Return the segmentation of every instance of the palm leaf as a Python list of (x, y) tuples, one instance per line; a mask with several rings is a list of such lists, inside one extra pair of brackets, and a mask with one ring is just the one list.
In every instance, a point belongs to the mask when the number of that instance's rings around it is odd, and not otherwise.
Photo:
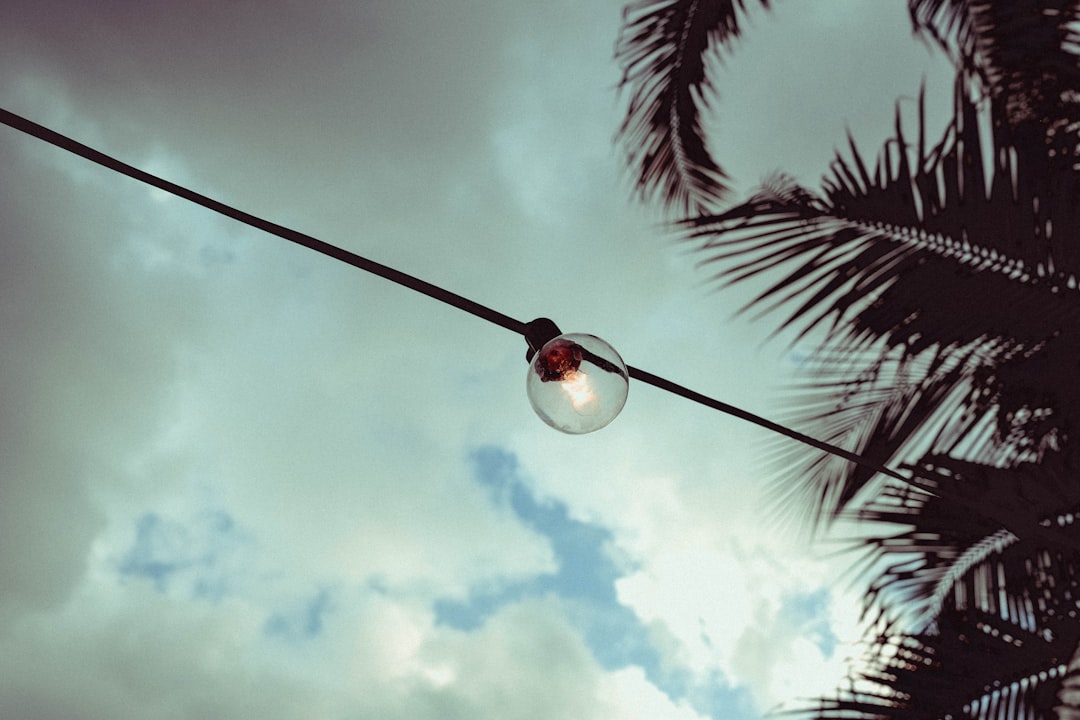
[[(858, 544), (867, 549), (863, 565), (874, 574), (863, 609), (890, 628), (897, 622), (914, 631), (926, 631), (949, 601), (982, 602), (979, 608), (1036, 633), (1050, 614), (1068, 614), (1067, 596), (1044, 586), (1046, 578), (1053, 576), (1061, 583), (1076, 572), (1079, 555), (1039, 536), (1017, 536), (1003, 526), (1040, 524), (1049, 533), (1072, 542), (1080, 537), (1076, 524), (1080, 505), (1080, 479), (1073, 465), (1057, 452), (1013, 468), (990, 467), (931, 455), (923, 461), (943, 483), (949, 483), (950, 501), (908, 488), (891, 487), (853, 514), (854, 519), (885, 530), (862, 537)], [(969, 512), (966, 507), (978, 507), (978, 513)]]
[[(806, 332), (828, 319), (849, 338), (866, 332), (891, 338), (890, 346), (911, 342), (916, 350), (943, 341), (960, 346), (984, 337), (1006, 337), (1032, 345), (1049, 337), (1080, 308), (1074, 293), (1080, 268), (1080, 214), (1077, 207), (1080, 191), (1075, 174), (1049, 182), (1040, 181), (1039, 158), (1032, 147), (998, 146), (990, 151), (996, 165), (988, 193), (983, 172), (982, 138), (973, 102), (960, 95), (957, 120), (944, 140), (911, 168), (906, 154), (887, 149), (874, 178), (838, 157), (822, 198), (798, 186), (771, 187), (723, 214), (686, 220), (687, 237), (698, 240), (707, 265), (721, 266), (717, 276), (729, 284), (764, 273), (790, 269), (749, 305), (805, 298), (781, 328), (803, 320)], [(979, 311), (986, 297), (1000, 298), (1014, 312), (989, 314)], [(899, 126), (894, 146), (907, 146)], [(857, 168), (863, 164), (856, 150), (851, 150)], [(997, 328), (986, 323), (1004, 320)]]
[[(824, 361), (808, 364), (817, 375), (814, 390), (841, 400), (802, 415), (830, 440), (880, 461), (909, 461), (923, 452), (955, 451), (974, 461), (1012, 463), (1076, 438), (1080, 393), (1072, 379), (1074, 358), (1080, 355), (1080, 296), (1076, 292), (1080, 261), (1080, 189), (1075, 172), (1047, 173), (1054, 149), (1022, 133), (1010, 133), (993, 124), (989, 136), (981, 129), (977, 106), (958, 83), (955, 120), (939, 143), (926, 150), (921, 116), (916, 156), (912, 157), (900, 121), (873, 174), (852, 145), (850, 162), (839, 156), (820, 196), (780, 177), (746, 202), (719, 215), (690, 219), (683, 226), (707, 256), (703, 264), (720, 268), (715, 277), (729, 285), (768, 273), (780, 275), (743, 309), (793, 307), (780, 329), (797, 326), (800, 338), (817, 329), (825, 331)], [(804, 465), (803, 492), (810, 497), (809, 514), (834, 516), (871, 478), (844, 461), (814, 457)], [(934, 447), (910, 447), (915, 438)]]
[[(868, 608), (888, 606), (904, 616), (876, 617), (873, 624), (884, 628), (871, 642), (851, 685), (834, 697), (822, 699), (797, 713), (808, 718), (1034, 718), (1047, 716), (1051, 710), (1076, 706), (1073, 675), (1066, 675), (1067, 664), (1078, 665), (1075, 653), (1080, 636), (1080, 597), (1080, 553), (1008, 535), (983, 518), (957, 512), (955, 504), (902, 488), (894, 488), (860, 512), (860, 518), (875, 524), (903, 528), (865, 541), (874, 548), (871, 565), (885, 565), (866, 602)], [(1080, 484), (1075, 471), (1063, 458), (1053, 458), (1019, 472), (982, 468), (982, 482), (969, 483), (969, 491), (1015, 498), (1024, 511), (1038, 517), (1053, 506), (1046, 518), (1072, 538), (1080, 537)], [(973, 468), (954, 464), (951, 469), (975, 474)], [(905, 622), (910, 630), (898, 630)]]
[[(665, 206), (682, 211), (702, 212), (715, 207), (727, 195), (726, 173), (713, 161), (702, 132), (701, 115), (713, 90), (706, 68), (710, 51), (729, 48), (740, 32), (739, 21), (745, 0), (640, 0), (626, 7), (622, 32), (615, 50), (623, 71), (621, 86), (630, 90), (629, 109), (617, 136), (626, 151), (629, 165), (637, 175), (636, 184), (644, 200), (659, 199)], [(768, 9), (769, 0), (760, 1)]]
[(879, 638), (860, 663), (867, 668), (851, 679), (850, 687), (831, 698), (823, 698), (790, 714), (822, 720), (943, 720), (951, 718), (1035, 720), (1046, 717), (1056, 700), (1076, 639), (1076, 632), (1053, 636), (1049, 639), (1003, 623), (994, 623), (976, 613), (949, 613), (941, 633), (934, 635), (904, 635)]
[(1067, 664), (1065, 674), (1060, 683), (1056, 697), (1058, 703), (1053, 708), (1054, 715), (1060, 720), (1077, 720), (1080, 716), (1080, 646), (1078, 646)]
[[(1075, 90), (1080, 87), (1080, 67), (1077, 62), (1079, 36), (1075, 24), (1079, 10), (1074, 0), (909, 0), (909, 10), (916, 30), (930, 37), (948, 52), (960, 66), (968, 69), (978, 78), (982, 87), (1003, 110), (1002, 115), (1012, 127), (1025, 122), (1035, 122), (1048, 134), (1056, 133), (1062, 126), (1080, 118), (1080, 106), (1076, 104)], [(1068, 132), (1075, 144), (1075, 127)], [(1075, 94), (1071, 98), (1062, 95), (1063, 90)]]
[[(980, 418), (980, 408), (970, 406), (973, 364), (963, 352), (943, 353), (933, 349), (912, 357), (899, 352), (873, 359), (860, 369), (860, 360), (878, 348), (870, 347), (866, 351), (848, 350), (846, 361), (810, 361), (811, 366), (817, 365), (815, 378), (794, 393), (791, 423), (814, 428), (826, 441), (856, 451), (877, 464), (900, 464), (919, 457), (929, 449), (953, 446)], [(828, 454), (807, 455), (802, 449), (786, 444), (787, 452), (777, 455), (785, 474), (777, 479), (776, 499), (788, 503), (814, 522), (830, 521), (836, 518), (865, 491), (876, 491), (875, 472)], [(792, 484), (791, 475), (801, 479)], [(911, 440), (920, 438), (921, 442), (913, 445)]]

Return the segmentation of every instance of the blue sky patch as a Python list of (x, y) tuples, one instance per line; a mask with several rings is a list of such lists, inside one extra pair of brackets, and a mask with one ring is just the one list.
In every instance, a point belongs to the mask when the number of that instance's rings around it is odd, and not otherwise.
[(332, 609), (332, 598), (329, 591), (324, 588), (289, 610), (275, 612), (268, 619), (264, 627), (265, 634), (277, 636), (296, 641), (314, 638), (322, 632), (325, 614)]
[(802, 593), (786, 596), (783, 600), (780, 620), (789, 624), (799, 634), (809, 638), (816, 644), (826, 657), (832, 657), (839, 641), (829, 625), (828, 612), (830, 597), (827, 587), (809, 593)]
[(566, 505), (556, 500), (538, 500), (523, 480), (514, 454), (496, 447), (483, 447), (472, 454), (476, 478), (489, 492), (495, 504), (510, 508), (522, 523), (549, 539), (558, 564), (557, 572), (506, 584), (497, 588), (477, 588), (465, 602), (446, 599), (435, 602), (436, 623), (470, 632), (483, 624), (498, 608), (526, 597), (553, 594), (562, 599), (569, 621), (578, 629), (599, 664), (609, 671), (629, 666), (641, 666), (649, 680), (675, 700), (685, 699), (700, 712), (730, 720), (755, 717), (748, 692), (730, 687), (719, 678), (705, 686), (694, 686), (687, 672), (664, 670), (659, 653), (650, 641), (648, 631), (631, 609), (618, 602), (614, 582), (624, 574), (606, 549), (612, 538), (608, 529), (571, 518)]
[(154, 512), (146, 512), (136, 520), (134, 538), (131, 546), (118, 562), (118, 571), (123, 576), (149, 579), (159, 592), (166, 592), (178, 585), (186, 585), (194, 598), (217, 601), (227, 593), (227, 578), (231, 573), (226, 566), (228, 557), (242, 540), (233, 518), (224, 511), (214, 510), (199, 514), (186, 523)]

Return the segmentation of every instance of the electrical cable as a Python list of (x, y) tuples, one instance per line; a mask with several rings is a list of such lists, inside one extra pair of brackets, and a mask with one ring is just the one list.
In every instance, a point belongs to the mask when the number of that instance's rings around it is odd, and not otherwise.
[[(252, 227), (320, 253), (403, 286), (507, 329), (528, 339), (529, 323), (523, 322), (443, 288), (308, 235), (253, 215), (123, 162), (111, 156), (0, 107), (0, 123), (119, 173)], [(835, 445), (812, 437), (750, 412), (708, 396), (633, 366), (627, 366), (631, 378), (764, 428), (814, 448), (862, 466), (926, 492), (967, 505), (962, 499), (952, 497), (935, 483), (926, 483), (918, 475), (906, 476), (893, 469)], [(1075, 550), (1075, 541), (1043, 526), (1024, 523), (1024, 534), (1034, 534), (1055, 545), (1064, 544)], [(1012, 523), (1009, 530), (1021, 530)]]
[(30, 120), (0, 108), (0, 122), (121, 174), (179, 197), (247, 225), (313, 250), (431, 297), (519, 334), (525, 334), (525, 324), (493, 309), (395, 269), (371, 260), (313, 237), (258, 217), (137, 168)]

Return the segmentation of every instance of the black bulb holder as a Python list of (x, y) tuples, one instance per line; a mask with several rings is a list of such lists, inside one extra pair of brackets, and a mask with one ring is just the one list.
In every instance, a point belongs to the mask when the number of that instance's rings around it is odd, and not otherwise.
[(547, 343), (563, 333), (550, 318), (538, 318), (526, 324), (524, 334), (528, 347), (526, 354), (526, 359), (531, 362), (536, 353)]

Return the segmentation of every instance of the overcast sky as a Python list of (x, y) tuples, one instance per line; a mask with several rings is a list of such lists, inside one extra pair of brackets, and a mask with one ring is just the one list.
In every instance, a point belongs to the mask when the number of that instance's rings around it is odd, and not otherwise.
[[(524, 342), (510, 332), (273, 237), (265, 236), (0, 126), (0, 717), (122, 720), (176, 718), (744, 720), (836, 686), (857, 633), (855, 596), (825, 547), (810, 547), (764, 503), (766, 433), (646, 386), (632, 385), (624, 413), (601, 433), (571, 437), (554, 432), (533, 415), (525, 395)], [(773, 322), (731, 318), (744, 293), (713, 293), (694, 260), (658, 226), (659, 212), (636, 203), (612, 143), (621, 108), (612, 53), (620, 22), (621, 2), (193, 1), (181, 2), (6, 0), (0, 7), (0, 105), (177, 182), (453, 290), (522, 320), (549, 315), (566, 331), (596, 333), (620, 350), (627, 362), (765, 415), (779, 415), (798, 354), (764, 341)], [(895, 101), (929, 83), (932, 108), (948, 106), (948, 67), (910, 34), (903, 0), (788, 1), (752, 17), (744, 42), (720, 73), (713, 138), (716, 155), (744, 190), (780, 167), (815, 185), (848, 126), (872, 157), (892, 128)]]

